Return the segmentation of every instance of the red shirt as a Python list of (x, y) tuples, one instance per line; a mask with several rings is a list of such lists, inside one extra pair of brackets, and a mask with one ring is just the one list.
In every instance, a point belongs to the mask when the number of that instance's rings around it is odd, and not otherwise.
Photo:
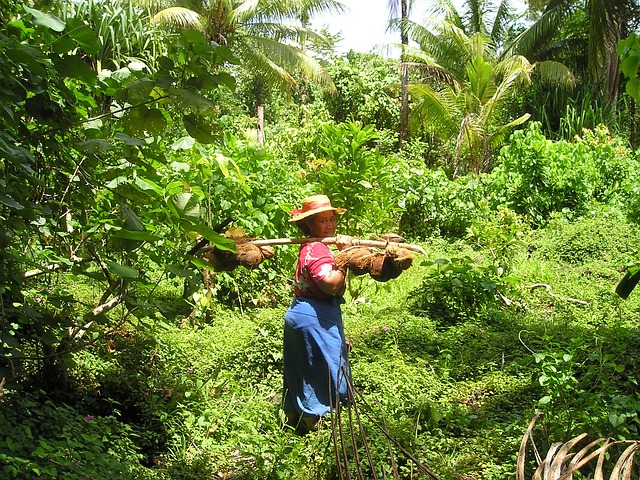
[(316, 281), (329, 275), (334, 268), (333, 254), (327, 245), (319, 242), (314, 242), (301, 245), (298, 262), (296, 269), (295, 282), (295, 296), (318, 298), (326, 299), (330, 297), (317, 286)]

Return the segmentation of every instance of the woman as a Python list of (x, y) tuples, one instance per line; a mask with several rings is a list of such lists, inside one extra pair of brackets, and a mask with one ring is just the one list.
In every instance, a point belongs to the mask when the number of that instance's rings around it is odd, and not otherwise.
[[(319, 419), (329, 413), (339, 400), (346, 398), (348, 369), (347, 352), (340, 306), (344, 301), (342, 297), (345, 290), (345, 272), (338, 269), (333, 262), (333, 254), (326, 244), (319, 242), (311, 242), (301, 245), (295, 276), (295, 297), (285, 316), (284, 341), (284, 378), (283, 409), (286, 415), (288, 425), (306, 430), (311, 429)], [(344, 213), (345, 209), (333, 208), (326, 195), (316, 195), (303, 199), (301, 209), (292, 211), (291, 219), (306, 236), (313, 237), (334, 237), (337, 225), (336, 215)], [(341, 250), (351, 245), (352, 237), (339, 234), (336, 238), (336, 247)]]

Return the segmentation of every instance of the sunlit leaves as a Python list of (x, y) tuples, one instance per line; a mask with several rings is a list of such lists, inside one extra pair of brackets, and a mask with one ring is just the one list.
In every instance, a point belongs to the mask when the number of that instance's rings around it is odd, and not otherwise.
[(174, 194), (170, 198), (170, 203), (175, 209), (181, 218), (196, 220), (200, 217), (200, 205), (199, 203), (200, 199), (194, 194), (187, 192)]
[(124, 117), (123, 122), (130, 132), (140, 135), (155, 135), (163, 132), (167, 125), (167, 121), (163, 114), (160, 110), (147, 107), (146, 105), (141, 105), (134, 108), (130, 109)]
[(65, 23), (56, 16), (52, 14), (42, 12), (38, 10), (23, 6), (26, 12), (32, 15), (34, 24), (47, 27), (57, 32), (62, 32), (65, 28)]
[(632, 33), (629, 37), (618, 42), (616, 47), (616, 51), (621, 60), (620, 68), (625, 77), (629, 79), (625, 87), (626, 93), (637, 101), (640, 101), (640, 80), (638, 77), (638, 70), (640, 67), (640, 39), (636, 33)]

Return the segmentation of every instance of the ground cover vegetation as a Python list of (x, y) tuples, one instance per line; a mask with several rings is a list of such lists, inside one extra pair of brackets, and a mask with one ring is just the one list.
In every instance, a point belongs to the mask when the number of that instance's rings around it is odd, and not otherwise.
[[(405, 46), (401, 62), (374, 54), (334, 54), (331, 35), (309, 32), (307, 22), (315, 11), (340, 8), (333, 2), (237, 2), (201, 3), (159, 15), (166, 20), (179, 13), (205, 21), (199, 30), (159, 21), (157, 5), (126, 2), (70, 2), (2, 3), (0, 29), (0, 329), (0, 473), (6, 479), (262, 479), (403, 478), (480, 479), (533, 478), (540, 456), (568, 461), (566, 455), (599, 438), (612, 439), (602, 463), (588, 462), (576, 478), (618, 473), (639, 436), (640, 291), (621, 299), (614, 291), (626, 268), (640, 263), (640, 166), (635, 145), (635, 101), (639, 98), (637, 36), (617, 43), (623, 76), (614, 76), (618, 57), (586, 40), (598, 34), (609, 47), (628, 35), (638, 19), (636, 2), (531, 2), (532, 24), (518, 21), (507, 2), (466, 2), (459, 13), (449, 1), (439, 1), (439, 23), (392, 20)], [(399, 278), (383, 283), (351, 275), (344, 311), (346, 333), (354, 347), (351, 356), (356, 404), (304, 437), (285, 430), (279, 409), (282, 381), (282, 318), (290, 297), (296, 247), (276, 247), (276, 255), (255, 267), (216, 271), (196, 246), (234, 252), (233, 235), (268, 238), (299, 235), (288, 222), (289, 212), (303, 196), (322, 192), (347, 209), (339, 230), (363, 238), (394, 231), (426, 249)], [(574, 79), (576, 88), (549, 87), (534, 74), (545, 66)], [(403, 136), (402, 78), (408, 80), (411, 135)], [(300, 52), (302, 62), (267, 62), (270, 52)], [(582, 58), (561, 46), (581, 41), (591, 69), (581, 72)], [(465, 46), (466, 55), (450, 56), (452, 44)]]

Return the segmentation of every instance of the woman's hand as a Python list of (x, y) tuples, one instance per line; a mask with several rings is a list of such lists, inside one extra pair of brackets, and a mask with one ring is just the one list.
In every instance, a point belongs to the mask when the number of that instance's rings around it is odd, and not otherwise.
[(348, 247), (352, 245), (353, 237), (352, 237), (348, 235), (337, 235), (336, 238), (336, 245), (339, 251), (341, 251)]

